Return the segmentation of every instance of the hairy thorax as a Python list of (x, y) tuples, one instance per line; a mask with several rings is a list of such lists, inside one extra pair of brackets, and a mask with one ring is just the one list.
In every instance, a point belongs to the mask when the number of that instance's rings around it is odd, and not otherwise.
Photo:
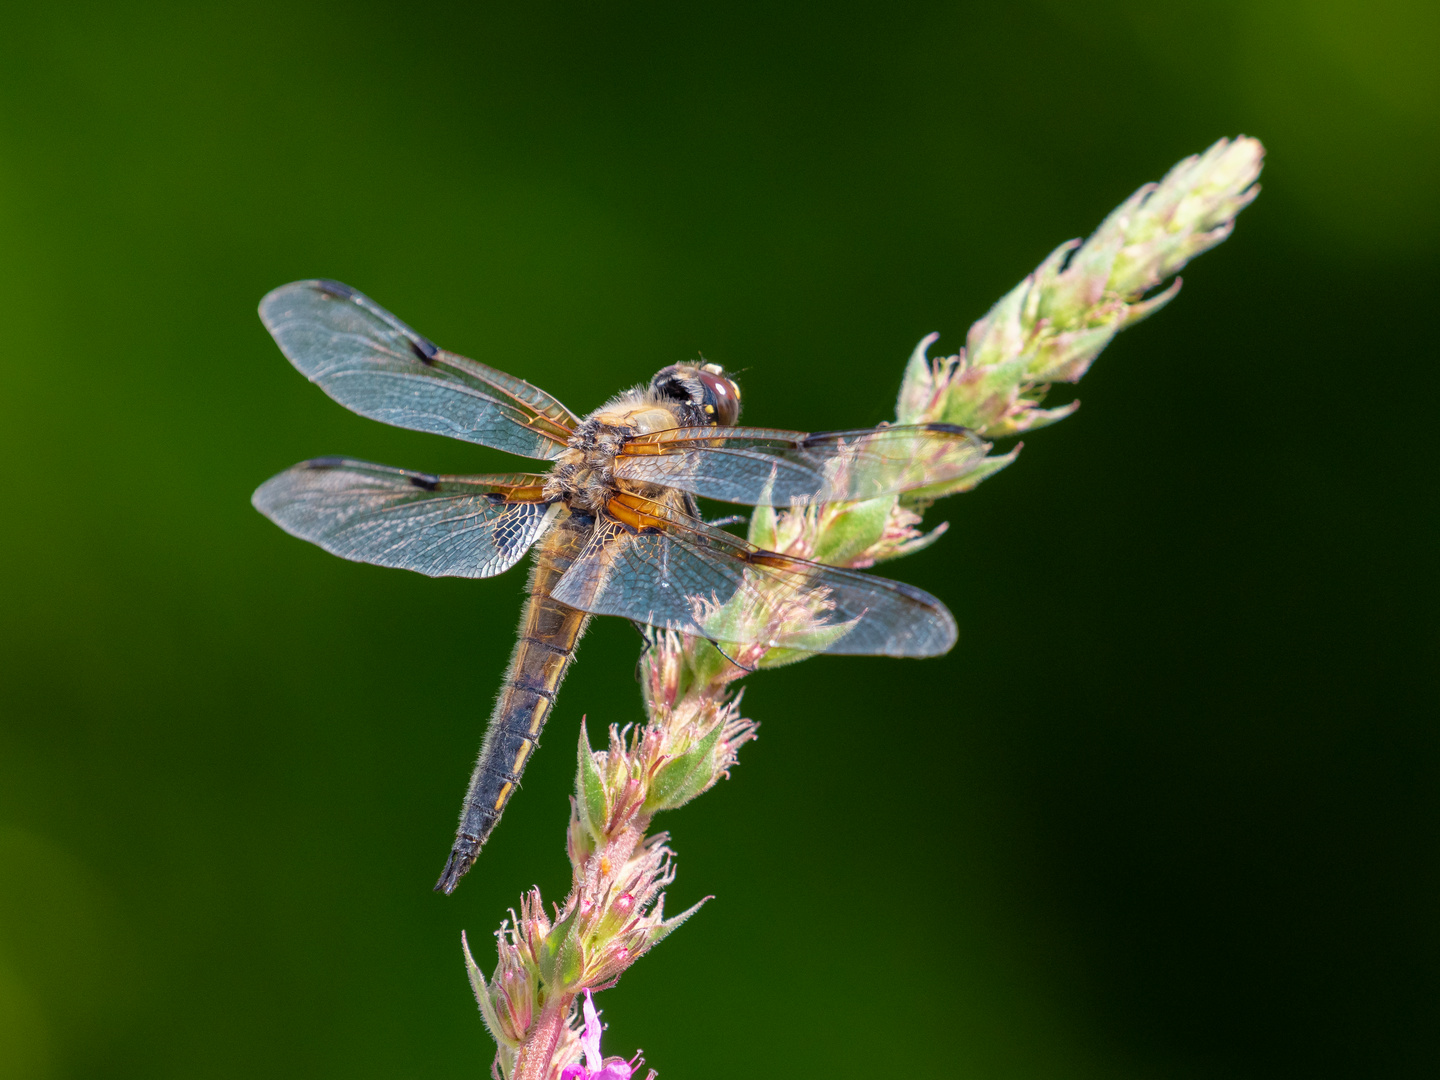
[(626, 400), (622, 398), (597, 410), (578, 425), (566, 449), (555, 461), (545, 484), (545, 497), (562, 499), (573, 511), (592, 515), (597, 513), (617, 494), (624, 490), (648, 496), (651, 485), (617, 482), (614, 476), (614, 459), (626, 439), (634, 436), (681, 426), (675, 407), (642, 398)]

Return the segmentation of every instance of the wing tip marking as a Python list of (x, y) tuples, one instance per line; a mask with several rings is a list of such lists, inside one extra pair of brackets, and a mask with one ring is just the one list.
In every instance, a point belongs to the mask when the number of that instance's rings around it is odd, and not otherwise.
[(262, 309), (272, 296), (297, 286), (310, 289), (327, 297), (351, 302), (379, 318), (406, 337), (412, 351), (423, 362), (430, 365), (441, 350), (437, 345), (418, 333), (358, 290), (342, 282), (332, 279), (314, 279), (309, 281), (293, 283), (276, 289), (262, 301)]
[(362, 295), (357, 290), (343, 283), (333, 279), (315, 279), (311, 285), (314, 290), (333, 297), (354, 301)]

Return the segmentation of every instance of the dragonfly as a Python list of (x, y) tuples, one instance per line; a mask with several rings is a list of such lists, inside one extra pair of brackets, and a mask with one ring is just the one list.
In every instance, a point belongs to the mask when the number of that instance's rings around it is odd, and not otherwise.
[(644, 385), (623, 391), (582, 419), (536, 385), (438, 346), (352, 287), (325, 279), (284, 284), (264, 297), (260, 318), (289, 362), (336, 401), (364, 417), (549, 463), (548, 471), (437, 476), (338, 456), (306, 460), (264, 482), (252, 496), (253, 506), (283, 530), (348, 560), (442, 576), (481, 578), (500, 574), (534, 552), (520, 629), (465, 797), (454, 842), (435, 890), (449, 894), (472, 866), (519, 785), (588, 621), (595, 615), (620, 616), (641, 626), (707, 638), (723, 649), (747, 645), (745, 621), (709, 617), (728, 604), (767, 606), (786, 599), (807, 603), (821, 633), (810, 638), (813, 652), (927, 658), (947, 653), (956, 641), (955, 621), (941, 601), (920, 589), (862, 572), (762, 549), (702, 518), (697, 498), (796, 510), (830, 502), (875, 499), (942, 481), (972, 470), (990, 447), (965, 428), (937, 423), (818, 433), (738, 426), (742, 391), (720, 365), (703, 362), (669, 364)]

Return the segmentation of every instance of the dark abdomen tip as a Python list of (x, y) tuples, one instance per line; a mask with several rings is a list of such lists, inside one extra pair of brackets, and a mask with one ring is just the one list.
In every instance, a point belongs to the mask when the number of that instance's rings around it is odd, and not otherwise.
[(482, 844), (478, 839), (466, 836), (462, 836), (457, 839), (433, 891), (450, 895), (458, 885), (459, 881), (470, 869), (478, 857)]

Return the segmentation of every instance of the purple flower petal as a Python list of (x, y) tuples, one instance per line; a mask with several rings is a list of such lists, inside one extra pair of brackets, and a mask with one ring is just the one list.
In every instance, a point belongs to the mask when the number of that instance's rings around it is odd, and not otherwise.
[(604, 1070), (605, 1066), (600, 1053), (600, 1042), (602, 1029), (590, 990), (586, 988), (583, 1006), (584, 1030), (581, 1040), (584, 1051), (586, 1067), (592, 1078)]

